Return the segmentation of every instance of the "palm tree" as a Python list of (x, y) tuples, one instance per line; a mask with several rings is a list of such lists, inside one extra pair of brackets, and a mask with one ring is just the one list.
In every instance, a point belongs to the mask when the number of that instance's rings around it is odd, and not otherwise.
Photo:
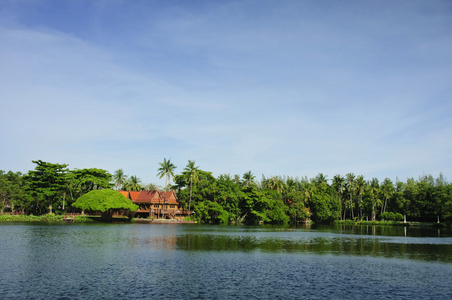
[[(337, 194), (339, 201), (340, 206), (340, 210), (342, 210), (342, 195), (344, 191), (345, 185), (345, 178), (338, 174), (333, 177), (333, 181), (332, 185)], [(340, 216), (342, 221), (342, 211), (340, 211)], [(344, 206), (344, 208), (344, 220), (345, 218), (345, 212), (346, 210)]]
[(142, 186), (142, 190), (147, 191), (151, 191), (158, 190), (159, 188), (159, 186), (158, 185), (153, 183), (149, 183), (149, 184)]
[(133, 175), (132, 175), (128, 181), (126, 183), (127, 189), (131, 191), (138, 191), (142, 190), (141, 181), (137, 176)]
[(369, 185), (372, 205), (372, 221), (374, 221), (376, 216), (375, 211), (375, 206), (379, 204), (380, 200), (379, 202), (378, 196), (380, 188), (379, 186), (379, 182), (377, 178), (373, 178)]
[(240, 184), (240, 175), (236, 174), (234, 176), (234, 180), (237, 185)]
[(297, 181), (295, 180), (291, 177), (287, 177), (284, 183), (283, 184), (282, 196), (284, 203), (288, 204), (289, 200), (293, 200), (294, 199), (290, 199), (294, 192), (296, 192), (298, 187), (297, 185)]
[(360, 220), (362, 217), (362, 198), (363, 196), (366, 183), (363, 175), (358, 175), (356, 179), (356, 185), (359, 197), (358, 204), (359, 210), (359, 214)]
[(326, 177), (323, 173), (319, 173), (315, 178), (315, 182), (318, 184), (325, 183), (327, 183), (327, 175)]
[(355, 176), (353, 173), (349, 173), (344, 176), (346, 176), (347, 188), (348, 191), (350, 196), (350, 201), (351, 215), (351, 219), (354, 219), (353, 204), (353, 196), (355, 189), (354, 184)]
[[(170, 162), (170, 159), (166, 160), (165, 157), (163, 163), (159, 163), (160, 167), (158, 170), (159, 171), (157, 175), (159, 178), (166, 177), (165, 191), (166, 191), (168, 187), (168, 183), (171, 179), (171, 177), (174, 177), (174, 171), (176, 167), (175, 165)], [(163, 207), (164, 209), (166, 198), (166, 194), (165, 192)], [(164, 211), (162, 217), (163, 219), (164, 217)]]
[(273, 177), (266, 179), (266, 187), (271, 190), (275, 190), (279, 193), (281, 193), (282, 190), (284, 185), (283, 181), (279, 178), (275, 176), (271, 176)]
[(388, 178), (387, 179), (386, 177), (381, 186), (381, 191), (384, 201), (382, 205), (381, 212), (382, 213), (386, 211), (387, 203), (388, 203), (388, 199), (391, 198), (394, 193), (395, 190), (393, 182)]
[(119, 170), (116, 170), (113, 176), (114, 181), (115, 179), (115, 183), (117, 186), (117, 187), (118, 192), (121, 188), (121, 187), (126, 181), (127, 176), (125, 175), (123, 170), (121, 169), (117, 169)]
[(192, 188), (193, 183), (195, 183), (199, 182), (199, 177), (198, 175), (199, 167), (195, 166), (195, 161), (188, 160), (188, 163), (184, 170), (185, 175), (187, 176), (190, 183), (190, 187), (189, 206), (189, 213), (191, 210)]
[(243, 178), (246, 182), (246, 186), (249, 187), (255, 178), (255, 176), (251, 173), (253, 172), (250, 171), (246, 172), (243, 176)]
[(308, 206), (308, 208), (310, 204), (310, 200), (315, 188), (311, 183), (306, 180), (303, 180), (301, 184), (301, 190), (303, 194), (305, 199), (304, 201)]

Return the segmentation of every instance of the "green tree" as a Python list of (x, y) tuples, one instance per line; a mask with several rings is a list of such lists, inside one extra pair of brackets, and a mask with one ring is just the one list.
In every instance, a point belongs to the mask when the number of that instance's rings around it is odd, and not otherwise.
[(388, 200), (392, 198), (393, 195), (395, 190), (393, 182), (388, 178), (385, 178), (385, 179), (381, 185), (382, 186), (380, 186), (383, 199), (382, 207), (381, 209), (381, 213), (387, 212), (386, 211), (386, 209), (388, 204)]
[(332, 188), (327, 185), (326, 182), (321, 181), (317, 181), (318, 183), (313, 186), (311, 190), (310, 206), (311, 210), (311, 218), (314, 222), (323, 223), (331, 223), (339, 218), (339, 203), (338, 199), (334, 196), (335, 192)]
[[(165, 157), (163, 163), (159, 163), (160, 167), (159, 169), (158, 167), (158, 172), (157, 176), (162, 179), (165, 175), (166, 181), (165, 188), (166, 192), (168, 189), (168, 185), (172, 177), (174, 177), (174, 171), (176, 167), (172, 162), (171, 164), (170, 159), (166, 160)], [(166, 197), (166, 193), (163, 201), (163, 207), (165, 207)], [(163, 213), (162, 218), (164, 218), (164, 210)]]
[(340, 205), (339, 206), (339, 212), (341, 220), (344, 218), (345, 220), (345, 212), (346, 210), (344, 206), (344, 217), (342, 217), (342, 196), (344, 192), (345, 188), (345, 178), (342, 176), (338, 174), (333, 177), (333, 181), (332, 186), (335, 191)]
[(28, 208), (31, 198), (25, 189), (26, 183), (23, 175), (19, 172), (13, 173), (15, 172), (9, 171), (6, 173), (0, 169), (0, 207), (2, 214), (5, 209), (11, 210), (12, 213), (18, 209), (21, 210)]
[(75, 175), (75, 181), (80, 190), (80, 196), (92, 190), (99, 189), (111, 188), (112, 186), (111, 181), (113, 176), (107, 171), (102, 169), (92, 168), (87, 168), (83, 169), (76, 169), (69, 172)]
[(302, 191), (295, 189), (291, 189), (287, 194), (287, 198), (288, 210), (287, 214), (289, 215), (291, 222), (297, 223), (305, 220), (310, 217), (309, 216), (308, 210), (305, 205), (305, 195)]
[(444, 190), (443, 191), (445, 195), (444, 203), (441, 212), (441, 216), (443, 220), (450, 222), (452, 222), (452, 184), (448, 184), (444, 186)]
[(284, 187), (284, 184), (280, 177), (274, 176), (270, 177), (272, 178), (265, 179), (264, 177), (264, 187), (271, 190), (275, 190), (279, 192), (277, 193), (281, 193)]
[(419, 200), (419, 187), (418, 183), (413, 179), (415, 178), (408, 178), (407, 181), (404, 186), (403, 195), (406, 200), (406, 210), (405, 214), (410, 218), (415, 219), (419, 219), (421, 215), (422, 205), (422, 204)]
[(379, 199), (380, 189), (379, 182), (377, 178), (372, 178), (372, 179), (369, 185), (369, 192), (371, 204), (371, 218), (373, 222), (376, 218), (376, 214), (375, 210), (378, 205), (381, 204), (381, 200)]
[(267, 211), (269, 204), (269, 200), (267, 196), (263, 192), (259, 191), (256, 187), (253, 186), (249, 187), (244, 187), (242, 191), (240, 202), (240, 206), (241, 210), (244, 215), (241, 219), (244, 219), (246, 224), (257, 224), (260, 222), (268, 222), (272, 221), (267, 217)]
[(150, 184), (143, 185), (142, 188), (143, 190), (148, 191), (158, 190), (159, 189), (159, 185), (158, 185), (154, 183), (148, 183)]
[(395, 188), (393, 195), (392, 200), (388, 205), (388, 206), (391, 211), (406, 214), (407, 208), (407, 202), (404, 196), (404, 190), (405, 186), (404, 182), (400, 181), (396, 177)]
[[(35, 197), (48, 207), (49, 213), (52, 213), (52, 206), (56, 201), (58, 196), (63, 194), (66, 187), (66, 180), (67, 164), (55, 164), (38, 160), (39, 161), (31, 161), (36, 164), (35, 170), (29, 171), (26, 177), (28, 184), (27, 188), (31, 193)], [(36, 206), (40, 206), (39, 201)]]
[(354, 187), (355, 181), (355, 176), (353, 173), (349, 173), (345, 175), (346, 179), (346, 188), (349, 194), (350, 198), (350, 205), (351, 215), (351, 219), (354, 219), (353, 201), (353, 197), (355, 193), (355, 185)]
[(363, 175), (358, 175), (356, 179), (356, 187), (358, 194), (358, 203), (359, 215), (359, 219), (362, 219), (363, 215), (363, 197), (365, 190), (366, 182)]
[(214, 195), (214, 201), (218, 203), (228, 212), (229, 216), (229, 220), (234, 223), (238, 224), (242, 222), (244, 218), (241, 211), (240, 202), (243, 197), (243, 193), (241, 185), (236, 183), (230, 176), (226, 174), (221, 174), (216, 180), (216, 191)]
[(144, 188), (141, 185), (141, 181), (137, 176), (133, 175), (128, 179), (130, 180), (126, 180), (126, 182), (124, 186), (125, 189), (129, 191), (140, 191)]
[(323, 173), (319, 173), (315, 178), (314, 180), (316, 184), (327, 183), (327, 175), (326, 177)]
[(109, 189), (105, 189), (103, 190), (94, 190), (80, 197), (74, 202), (72, 206), (84, 210), (97, 211), (101, 211), (101, 218), (104, 220), (111, 220), (114, 212), (122, 209), (132, 211), (136, 211), (138, 208), (138, 206), (134, 204), (122, 194), (116, 191)]
[(116, 170), (113, 176), (114, 181), (117, 187), (117, 191), (121, 190), (121, 187), (125, 184), (127, 176), (125, 175), (123, 170), (121, 169), (117, 169), (119, 170)]
[(63, 193), (62, 210), (65, 211), (66, 209), (66, 195), (68, 192), (70, 197), (70, 201), (71, 205), (75, 200), (73, 200), (77, 198), (81, 195), (80, 193), (80, 189), (77, 181), (76, 176), (77, 175), (70, 171), (65, 174), (65, 189)]
[(204, 223), (217, 223), (226, 224), (228, 223), (229, 215), (227, 211), (223, 209), (223, 207), (218, 203), (207, 200), (207, 201), (200, 202), (196, 205), (195, 209), (196, 213), (196, 218), (200, 221)]
[(192, 193), (193, 184), (195, 183), (195, 184), (199, 182), (199, 178), (198, 173), (199, 171), (199, 167), (195, 166), (195, 161), (189, 160), (188, 159), (188, 163), (184, 170), (183, 174), (185, 175), (188, 180), (190, 184), (189, 206), (188, 210), (191, 211), (191, 207)]
[(267, 200), (266, 204), (265, 213), (267, 219), (267, 222), (275, 224), (286, 224), (291, 220), (287, 214), (288, 210), (288, 206), (284, 204), (283, 199), (282, 201), (281, 196), (276, 190), (268, 190), (265, 194)]
[(249, 171), (245, 173), (244, 172), (243, 178), (245, 181), (245, 185), (248, 187), (252, 184), (254, 179), (255, 179), (255, 176), (251, 173), (253, 172)]
[(66, 194), (69, 194), (70, 200), (67, 204), (69, 205), (74, 202), (74, 197), (75, 199), (88, 192), (97, 189), (112, 188), (112, 175), (107, 171), (102, 169), (92, 168), (86, 168), (82, 169), (69, 170), (65, 175), (65, 189), (62, 196), (62, 209), (65, 210), (67, 205), (66, 204)]

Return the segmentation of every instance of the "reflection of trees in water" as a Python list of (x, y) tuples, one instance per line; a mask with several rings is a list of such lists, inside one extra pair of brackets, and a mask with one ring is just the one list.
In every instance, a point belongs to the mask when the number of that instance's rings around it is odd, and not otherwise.
[(221, 234), (223, 235), (201, 234), (188, 234), (177, 237), (176, 244), (178, 249), (189, 251), (211, 251), (250, 252), (254, 251), (268, 253), (306, 253), (320, 255), (343, 255), (366, 256), (434, 261), (452, 262), (452, 244), (442, 244), (424, 243), (418, 241), (410, 240), (404, 237), (365, 237), (359, 236), (355, 237), (347, 235), (343, 237), (339, 236), (304, 236), (302, 232), (294, 232), (292, 236), (286, 235), (280, 237), (276, 234), (266, 237), (246, 236)]

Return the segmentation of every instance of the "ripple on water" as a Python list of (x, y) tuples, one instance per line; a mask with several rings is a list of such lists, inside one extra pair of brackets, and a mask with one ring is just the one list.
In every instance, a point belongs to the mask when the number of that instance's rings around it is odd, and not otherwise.
[(115, 225), (107, 226), (0, 226), (0, 257), (7, 258), (2, 263), (0, 298), (5, 299), (29, 298), (34, 299), (86, 299), (141, 298), (176, 299), (278, 299), (297, 298), (320, 299), (330, 298), (349, 299), (378, 298), (411, 299), (452, 298), (450, 288), (452, 281), (451, 247), (450, 240), (429, 240), (425, 244), (418, 242), (417, 238), (364, 236), (300, 230), (279, 232), (265, 228), (236, 228), (213, 226), (188, 227), (184, 226)]

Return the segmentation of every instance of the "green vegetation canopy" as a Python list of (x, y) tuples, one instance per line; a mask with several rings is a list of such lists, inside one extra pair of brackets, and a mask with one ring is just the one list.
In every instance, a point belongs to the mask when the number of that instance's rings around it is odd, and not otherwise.
[(76, 202), (74, 202), (72, 206), (84, 210), (91, 210), (104, 212), (111, 209), (126, 209), (132, 211), (136, 211), (138, 208), (138, 206), (134, 204), (122, 194), (116, 191), (109, 189), (105, 189), (103, 190), (95, 190), (91, 191), (84, 195), (78, 198)]

